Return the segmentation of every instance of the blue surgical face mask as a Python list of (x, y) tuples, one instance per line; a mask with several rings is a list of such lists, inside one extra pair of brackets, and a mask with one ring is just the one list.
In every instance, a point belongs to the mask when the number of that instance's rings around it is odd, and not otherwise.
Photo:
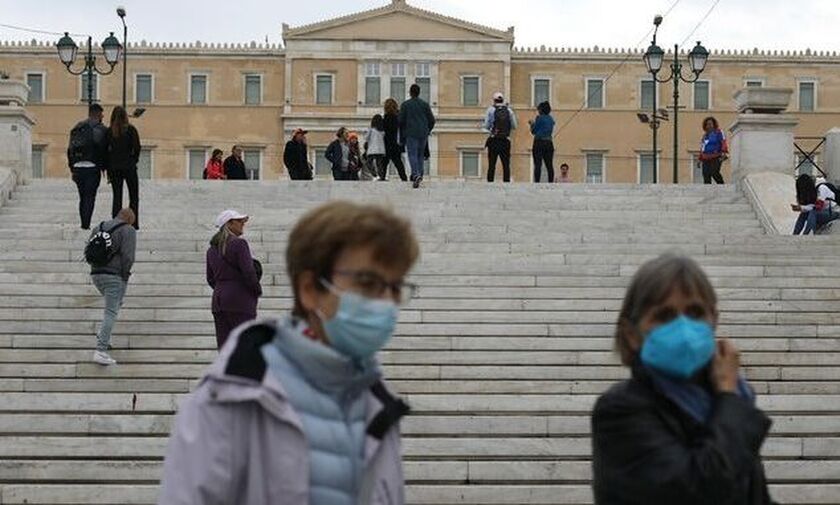
[(332, 347), (342, 354), (353, 359), (361, 360), (369, 358), (384, 347), (393, 335), (398, 318), (399, 310), (394, 301), (373, 299), (348, 291), (340, 292), (326, 281), (321, 281), (327, 288), (339, 297), (339, 304), (336, 314), (328, 320), (318, 311), (319, 316)]
[(707, 321), (693, 319), (682, 315), (671, 321), (657, 327), (647, 334), (641, 350), (641, 360), (644, 365), (673, 378), (683, 380), (687, 380), (710, 362), (714, 354), (715, 346), (714, 329)]

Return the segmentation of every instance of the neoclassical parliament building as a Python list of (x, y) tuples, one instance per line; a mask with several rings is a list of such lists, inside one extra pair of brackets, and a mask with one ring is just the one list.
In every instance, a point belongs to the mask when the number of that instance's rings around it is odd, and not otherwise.
[[(250, 176), (261, 179), (288, 178), (282, 163), (282, 149), (292, 130), (299, 127), (309, 130), (310, 158), (319, 177), (330, 177), (323, 153), (340, 125), (364, 132), (386, 98), (405, 99), (410, 85), (417, 82), (437, 117), (426, 169), (432, 179), (484, 178), (487, 163), (483, 148), (486, 136), (480, 125), (493, 92), (503, 91), (521, 124), (513, 139), (513, 180), (531, 182), (531, 138), (526, 121), (535, 114), (535, 104), (549, 100), (557, 123), (555, 163), (568, 162), (574, 182), (644, 183), (654, 180), (650, 130), (636, 115), (653, 109), (654, 87), (662, 109), (671, 105), (672, 84), (653, 84), (638, 49), (515, 47), (514, 27), (500, 30), (413, 7), (404, 0), (393, 0), (380, 8), (299, 27), (282, 26), (283, 45), (135, 43), (129, 45), (127, 96), (128, 109), (145, 108), (145, 114), (134, 120), (144, 144), (139, 167), (144, 178), (165, 179), (200, 178), (207, 157), (215, 147), (228, 151), (234, 143), (243, 146)], [(786, 87), (794, 90), (788, 112), (798, 117), (797, 137), (818, 137), (840, 122), (840, 57), (837, 53), (710, 49), (709, 63), (698, 82), (681, 85), (680, 148), (675, 154), (670, 123), (663, 123), (658, 150), (660, 181), (669, 181), (674, 155), (678, 158), (681, 182), (702, 182), (695, 163), (704, 116), (715, 115), (725, 129), (736, 117), (732, 94), (746, 86)], [(30, 85), (28, 111), (36, 122), (33, 132), (33, 170), (36, 177), (67, 177), (65, 151), (70, 127), (86, 115), (86, 78), (70, 75), (59, 60), (54, 41), (0, 41), (0, 72)], [(111, 75), (94, 79), (95, 97), (108, 112), (122, 101), (121, 67)]]

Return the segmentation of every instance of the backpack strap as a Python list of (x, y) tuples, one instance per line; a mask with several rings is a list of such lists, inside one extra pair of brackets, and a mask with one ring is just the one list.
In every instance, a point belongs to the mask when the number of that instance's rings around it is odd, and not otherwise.
[(401, 399), (392, 395), (380, 380), (375, 383), (370, 389), (373, 395), (383, 404), (383, 408), (375, 417), (371, 422), (366, 431), (370, 435), (381, 440), (391, 427), (399, 422), (400, 418), (410, 413), (410, 407)]
[[(112, 233), (119, 228), (128, 224), (129, 223), (124, 222), (120, 222), (109, 230), (108, 234)], [(100, 225), (100, 230), (102, 230), (102, 225)], [(104, 223), (105, 222), (101, 223), (104, 224)]]

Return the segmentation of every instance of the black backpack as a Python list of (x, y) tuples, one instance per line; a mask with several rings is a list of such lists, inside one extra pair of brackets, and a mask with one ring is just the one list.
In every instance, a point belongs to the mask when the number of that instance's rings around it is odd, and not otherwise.
[(493, 125), (493, 135), (497, 137), (502, 137), (506, 138), (509, 137), (512, 129), (512, 123), (511, 112), (507, 106), (495, 106)]
[(84, 256), (87, 263), (95, 267), (102, 267), (106, 265), (116, 253), (113, 247), (113, 242), (111, 234), (117, 229), (128, 223), (119, 223), (110, 230), (104, 230), (104, 222), (100, 223), (98, 231), (88, 240), (84, 250)]
[(83, 161), (96, 162), (96, 146), (94, 138), (94, 127), (87, 121), (83, 121), (72, 129), (70, 135), (70, 141), (68, 149), (68, 160), (71, 166)]

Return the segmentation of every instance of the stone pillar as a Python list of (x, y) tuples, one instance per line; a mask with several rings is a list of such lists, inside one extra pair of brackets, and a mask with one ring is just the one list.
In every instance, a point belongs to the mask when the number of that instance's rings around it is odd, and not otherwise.
[(32, 127), (35, 123), (31, 116), (29, 116), (24, 108), (28, 97), (29, 88), (24, 82), (6, 79), (0, 79), (0, 152), (3, 156), (0, 160), (0, 168), (12, 169), (18, 184), (32, 177), (31, 157), (32, 145), (31, 137)]
[(794, 166), (794, 130), (798, 123), (798, 119), (782, 112), (787, 108), (792, 92), (790, 88), (744, 88), (733, 95), (740, 114), (730, 128), (731, 135), (730, 146), (733, 180), (738, 183), (751, 173), (774, 172), (792, 175)]
[(824, 154), (822, 158), (823, 162), (821, 166), (826, 173), (828, 180), (836, 184), (840, 181), (840, 128), (836, 127), (829, 130), (826, 134), (826, 142), (824, 145)]

